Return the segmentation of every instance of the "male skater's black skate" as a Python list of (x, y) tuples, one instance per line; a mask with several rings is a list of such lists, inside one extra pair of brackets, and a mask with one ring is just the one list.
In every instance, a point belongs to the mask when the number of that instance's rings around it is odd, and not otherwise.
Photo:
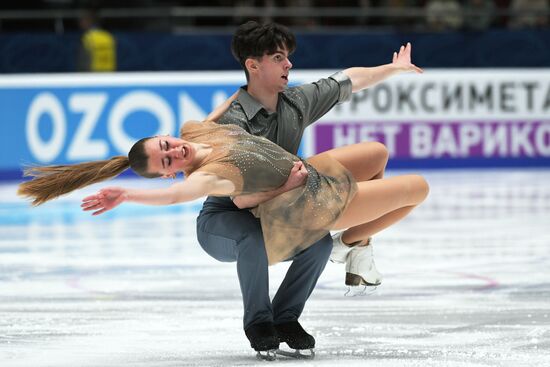
[(280, 342), (287, 343), (288, 347), (294, 349), (294, 351), (287, 351), (279, 349), (276, 352), (277, 355), (301, 359), (313, 359), (315, 355), (314, 349), (315, 345), (315, 341), (314, 337), (306, 332), (302, 327), (298, 321), (293, 321), (275, 325), (275, 329), (277, 333)]
[(263, 360), (276, 360), (276, 355), (275, 353), (279, 346), (279, 339), (275, 329), (273, 323), (269, 322), (254, 324), (246, 329), (245, 333), (250, 342), (251, 346), (257, 353), (257, 358)]

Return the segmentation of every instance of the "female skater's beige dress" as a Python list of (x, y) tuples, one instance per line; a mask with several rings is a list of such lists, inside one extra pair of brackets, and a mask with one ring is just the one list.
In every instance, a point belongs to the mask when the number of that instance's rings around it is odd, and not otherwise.
[[(352, 199), (358, 188), (351, 173), (337, 161), (327, 154), (320, 154), (304, 161), (308, 174), (306, 184), (275, 197), (251, 209), (254, 215), (260, 218), (269, 265), (288, 259), (308, 247), (326, 235)], [(181, 138), (188, 141), (210, 145), (213, 149), (209, 156), (197, 166), (190, 168), (185, 172), (187, 176), (194, 172), (204, 172), (217, 175), (234, 183), (236, 188), (232, 196), (262, 192), (277, 189), (287, 181), (294, 162), (300, 159), (267, 139), (252, 135), (236, 125), (219, 125), (213, 122), (197, 122), (189, 121), (181, 129)]]

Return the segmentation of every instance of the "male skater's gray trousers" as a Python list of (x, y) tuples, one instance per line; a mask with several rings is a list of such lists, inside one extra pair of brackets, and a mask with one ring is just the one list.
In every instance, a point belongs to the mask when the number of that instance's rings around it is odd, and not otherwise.
[(279, 289), (271, 303), (269, 298), (268, 263), (260, 223), (248, 210), (239, 210), (229, 198), (223, 198), (209, 197), (205, 202), (197, 220), (197, 234), (199, 243), (209, 255), (222, 262), (237, 262), (237, 271), (243, 299), (244, 309), (244, 330), (254, 324), (265, 322), (272, 322), (276, 324), (297, 320), (303, 310), (306, 301), (315, 287), (317, 280), (323, 271), (332, 250), (332, 240), (329, 234), (307, 249), (294, 256), (293, 261)]

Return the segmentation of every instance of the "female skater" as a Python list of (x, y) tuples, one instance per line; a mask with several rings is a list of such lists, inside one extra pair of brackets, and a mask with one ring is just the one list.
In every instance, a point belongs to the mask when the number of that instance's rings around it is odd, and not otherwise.
[(346, 232), (347, 239), (354, 242), (365, 241), (371, 236), (402, 218), (426, 198), (429, 189), (426, 181), (419, 175), (408, 175), (372, 180), (369, 164), (360, 153), (367, 143), (356, 144), (327, 151), (303, 161), (266, 139), (251, 135), (236, 125), (221, 125), (208, 121), (204, 122), (188, 122), (181, 128), (181, 139), (165, 136), (145, 138), (137, 142), (130, 151), (128, 157), (120, 156), (108, 160), (61, 166), (34, 167), (25, 171), (27, 175), (34, 176), (33, 180), (21, 184), (17, 194), (34, 199), (33, 204), (38, 205), (79, 188), (114, 177), (130, 167), (143, 177), (173, 177), (180, 172), (185, 173), (186, 179), (167, 188), (157, 189), (126, 189), (119, 187), (109, 187), (83, 199), (82, 209), (98, 215), (126, 201), (152, 205), (166, 205), (189, 201), (208, 195), (235, 196), (274, 190), (286, 182), (292, 170), (307, 174), (305, 184), (266, 201), (251, 209), (261, 222), (269, 264), (275, 264), (304, 249), (332, 230), (349, 228)]

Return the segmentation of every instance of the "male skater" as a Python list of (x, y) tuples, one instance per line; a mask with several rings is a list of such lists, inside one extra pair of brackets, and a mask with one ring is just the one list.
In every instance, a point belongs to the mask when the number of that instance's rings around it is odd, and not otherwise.
[[(237, 124), (252, 134), (265, 137), (296, 155), (305, 128), (321, 117), (338, 103), (349, 100), (352, 93), (373, 85), (399, 72), (408, 71), (422, 72), (410, 62), (410, 45), (401, 48), (399, 54), (395, 53), (392, 64), (369, 68), (350, 68), (314, 83), (291, 88), (287, 88), (289, 72), (292, 67), (289, 56), (296, 48), (295, 36), (286, 28), (275, 23), (263, 24), (251, 21), (238, 27), (232, 41), (232, 52), (243, 68), (248, 84), (240, 89), (237, 96), (212, 114), (219, 124)], [(328, 235), (292, 258), (292, 263), (273, 300), (269, 299), (268, 264), (259, 220), (246, 210), (283, 192), (285, 188), (274, 192), (262, 193), (231, 198), (208, 197), (197, 219), (197, 234), (199, 242), (205, 251), (218, 260), (226, 262), (236, 261), (244, 308), (244, 331), (255, 351), (269, 351), (278, 348), (280, 342), (285, 342), (289, 347), (298, 350), (315, 348), (315, 339), (303, 329), (298, 321), (305, 304), (326, 264), (333, 248), (333, 239)], [(346, 269), (360, 276), (364, 285), (380, 285), (380, 276), (372, 259), (372, 245), (364, 241), (347, 243), (345, 233), (335, 236), (333, 261), (342, 263), (351, 258), (355, 262), (347, 264)], [(373, 150), (373, 156), (379, 157), (380, 173), (384, 170), (387, 159), (387, 151), (377, 155)], [(380, 150), (381, 144), (373, 144), (373, 149)], [(297, 181), (303, 172), (295, 172), (295, 176)]]

